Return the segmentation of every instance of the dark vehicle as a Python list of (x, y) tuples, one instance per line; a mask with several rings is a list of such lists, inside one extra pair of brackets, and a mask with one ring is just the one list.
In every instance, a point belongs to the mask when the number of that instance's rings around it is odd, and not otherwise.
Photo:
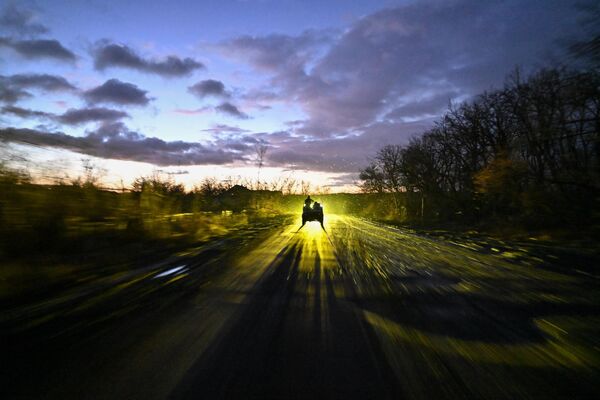
[(319, 221), (322, 227), (323, 225), (324, 216), (323, 211), (323, 207), (316, 201), (312, 207), (306, 205), (303, 207), (302, 220), (302, 226), (304, 226), (306, 222), (311, 221)]

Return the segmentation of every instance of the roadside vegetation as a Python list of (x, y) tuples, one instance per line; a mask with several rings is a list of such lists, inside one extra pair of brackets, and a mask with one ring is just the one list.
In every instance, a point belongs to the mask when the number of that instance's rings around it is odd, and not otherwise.
[(596, 235), (600, 232), (600, 75), (597, 71), (575, 72), (564, 69), (548, 69), (524, 78), (517, 71), (508, 77), (504, 88), (482, 94), (470, 102), (450, 106), (444, 116), (437, 121), (433, 128), (414, 138), (406, 145), (388, 145), (381, 148), (360, 175), (362, 192), (390, 196), (389, 212), (395, 222), (417, 225), (450, 225), (491, 229), (551, 230)]

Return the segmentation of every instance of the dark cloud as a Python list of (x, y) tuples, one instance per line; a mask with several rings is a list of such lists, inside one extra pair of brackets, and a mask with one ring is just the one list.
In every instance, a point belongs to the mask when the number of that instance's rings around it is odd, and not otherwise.
[(210, 79), (208, 80), (204, 80), (197, 83), (192, 86), (188, 87), (188, 91), (193, 94), (200, 98), (203, 98), (208, 96), (223, 97), (227, 98), (231, 95), (226, 91), (225, 86), (221, 81), (215, 80)]
[(75, 90), (76, 88), (64, 78), (57, 76), (45, 74), (16, 74), (18, 75), (6, 76), (0, 75), (0, 102), (12, 104), (33, 95), (24, 89), (39, 89), (45, 91), (54, 91)]
[(190, 75), (195, 70), (204, 68), (203, 64), (191, 58), (186, 58), (182, 59), (172, 55), (163, 60), (144, 59), (128, 46), (104, 42), (100, 42), (93, 51), (94, 61), (94, 67), (98, 70), (104, 70), (108, 68), (117, 67), (134, 69), (142, 72), (155, 74), (167, 77), (178, 77)]
[(244, 154), (254, 156), (255, 149), (255, 145), (262, 141), (254, 136), (250, 136), (234, 132), (231, 133), (225, 133), (216, 135), (214, 143), (216, 147), (228, 150), (239, 154), (242, 159)]
[(147, 95), (147, 91), (141, 89), (133, 84), (120, 81), (116, 79), (110, 79), (103, 84), (97, 87), (84, 92), (82, 97), (89, 103), (95, 104), (98, 103), (109, 103), (123, 105), (146, 105), (152, 100)]
[(2, 109), (2, 113), (7, 114), (11, 114), (21, 118), (53, 118), (54, 114), (44, 112), (27, 109), (15, 106), (3, 106)]
[(17, 88), (10, 86), (7, 82), (0, 78), (0, 102), (11, 104), (15, 103), (25, 98), (32, 97), (31, 93), (21, 89), (22, 88)]
[(68, 110), (57, 118), (60, 123), (71, 125), (77, 125), (88, 122), (109, 121), (114, 121), (129, 117), (127, 113), (122, 111), (104, 108), (85, 108), (81, 109), (70, 109)]
[(17, 34), (41, 34), (46, 33), (49, 31), (47, 27), (37, 21), (36, 15), (33, 11), (20, 8), (14, 3), (13, 3), (6, 6), (0, 13), (0, 26), (2, 30)]
[(248, 115), (242, 112), (234, 105), (228, 102), (225, 102), (215, 107), (215, 110), (221, 113), (240, 119), (249, 119)]
[(59, 115), (36, 110), (32, 110), (14, 106), (6, 106), (2, 108), (2, 112), (6, 114), (11, 114), (21, 118), (39, 118), (52, 120), (59, 123), (69, 125), (78, 125), (90, 122), (110, 122), (129, 117), (126, 112), (104, 108), (95, 108), (69, 109), (64, 113)]
[(0, 47), (5, 47), (10, 48), (22, 56), (29, 59), (46, 58), (55, 59), (61, 61), (72, 62), (76, 60), (76, 57), (74, 53), (64, 47), (61, 43), (56, 40), (48, 39), (22, 40), (16, 40), (4, 37), (5, 38), (0, 38)]
[(6, 77), (0, 77), (0, 79), (4, 78), (12, 85), (21, 88), (35, 88), (47, 91), (67, 91), (76, 90), (75, 86), (68, 82), (65, 78), (58, 76), (46, 74), (17, 74)]
[(123, 160), (145, 162), (160, 166), (193, 165), (224, 164), (230, 163), (237, 159), (243, 159), (243, 155), (212, 146), (208, 146), (193, 142), (175, 141), (168, 142), (158, 138), (150, 137), (128, 130), (126, 126), (119, 122), (103, 124), (98, 130), (88, 132), (86, 136), (80, 137), (71, 136), (61, 132), (51, 132), (29, 129), (6, 128), (0, 129), (0, 140), (27, 144), (37, 146), (61, 148), (84, 154), (103, 158)]

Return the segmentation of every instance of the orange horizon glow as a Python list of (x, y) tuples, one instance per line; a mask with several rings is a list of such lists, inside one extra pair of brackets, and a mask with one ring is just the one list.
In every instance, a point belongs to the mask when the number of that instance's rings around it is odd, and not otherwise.
[[(157, 175), (162, 178), (171, 180), (178, 184), (183, 184), (186, 190), (192, 190), (206, 179), (214, 179), (220, 182), (231, 182), (249, 186), (256, 185), (258, 177), (258, 166), (244, 164), (222, 165), (203, 165), (159, 166), (141, 162), (99, 158), (64, 150), (51, 149), (20, 145), (11, 147), (19, 157), (26, 159), (25, 166), (34, 183), (47, 184), (72, 181), (84, 176), (83, 160), (88, 160), (95, 170), (98, 179), (97, 183), (103, 188), (119, 190), (130, 187), (137, 178)], [(260, 182), (262, 187), (271, 188), (274, 183), (287, 179), (295, 179), (298, 186), (302, 181), (310, 183), (311, 193), (326, 190), (331, 193), (355, 193), (359, 191), (355, 184), (336, 184), (336, 179), (348, 174), (264, 166), (260, 172)], [(16, 169), (23, 169), (21, 165), (16, 165)], [(299, 186), (296, 192), (301, 192)]]

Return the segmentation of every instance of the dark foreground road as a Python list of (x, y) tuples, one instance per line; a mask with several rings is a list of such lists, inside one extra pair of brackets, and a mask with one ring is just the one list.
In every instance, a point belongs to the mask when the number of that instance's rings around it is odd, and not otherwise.
[(600, 320), (598, 279), (590, 275), (571, 272), (579, 269), (576, 264), (562, 272), (539, 268), (525, 249), (486, 254), (470, 247), (430, 239), (353, 218), (332, 216), (326, 223), (327, 233), (314, 224), (296, 233), (297, 225), (276, 227), (253, 238), (235, 237), (196, 248), (145, 268), (107, 277), (90, 277), (79, 284), (27, 303), (2, 305), (1, 323), (1, 398), (210, 399), (217, 398), (264, 399), (324, 398), (347, 399), (439, 399), (470, 398), (507, 399), (600, 398)]

